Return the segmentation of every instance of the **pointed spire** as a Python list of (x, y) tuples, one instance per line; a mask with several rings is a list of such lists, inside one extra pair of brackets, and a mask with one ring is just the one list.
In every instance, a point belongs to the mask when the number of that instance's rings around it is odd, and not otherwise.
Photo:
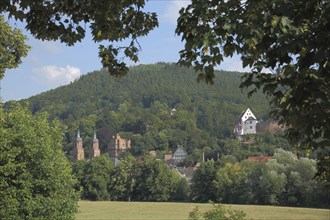
[(96, 139), (96, 133), (94, 129), (94, 139)]
[(83, 139), (80, 137), (80, 131), (79, 128), (77, 132), (77, 136), (76, 140), (79, 141)]

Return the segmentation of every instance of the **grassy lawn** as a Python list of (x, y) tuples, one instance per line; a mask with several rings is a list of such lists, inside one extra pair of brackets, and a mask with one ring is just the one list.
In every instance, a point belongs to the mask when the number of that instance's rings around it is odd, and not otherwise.
[[(76, 217), (77, 220), (90, 219), (124, 219), (157, 220), (184, 219), (188, 219), (189, 212), (196, 206), (198, 206), (200, 211), (207, 211), (213, 206), (209, 204), (179, 203), (169, 203), (141, 202), (101, 202), (79, 201), (79, 211)], [(244, 205), (224, 205), (227, 207), (229, 206), (233, 209), (240, 209), (247, 213), (247, 219), (281, 220), (305, 220), (309, 219), (326, 220), (330, 220), (330, 210), (324, 209), (298, 208), (284, 207), (266, 206)]]

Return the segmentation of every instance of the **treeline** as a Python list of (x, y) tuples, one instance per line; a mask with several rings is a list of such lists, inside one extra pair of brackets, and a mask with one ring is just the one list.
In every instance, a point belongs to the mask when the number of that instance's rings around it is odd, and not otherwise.
[[(174, 64), (159, 63), (152, 65), (143, 65), (132, 67), (127, 75), (121, 79), (112, 77), (105, 71), (96, 71), (83, 76), (69, 85), (52, 90), (30, 98), (27, 100), (33, 113), (48, 112), (51, 118), (58, 118), (69, 127), (64, 142), (64, 149), (68, 154), (71, 149), (77, 131), (79, 128), (85, 143), (90, 143), (95, 129), (103, 152), (112, 134), (121, 132), (121, 136), (131, 139), (134, 146), (134, 154), (144, 154), (152, 149), (166, 151), (175, 148), (177, 144), (183, 145), (190, 154), (195, 149), (202, 149), (206, 147), (213, 149), (221, 147), (221, 142), (232, 135), (233, 127), (237, 118), (243, 110), (250, 107), (257, 117), (266, 119), (270, 108), (267, 100), (263, 94), (259, 93), (248, 99), (247, 92), (239, 89), (241, 73), (233, 72), (217, 71), (214, 86), (196, 82), (197, 74), (191, 69), (180, 67)], [(174, 115), (169, 114), (172, 109), (177, 109)]]
[(73, 163), (73, 173), (77, 178), (79, 183), (75, 189), (80, 190), (82, 199), (97, 200), (128, 201), (182, 201), (205, 202), (213, 201), (222, 203), (239, 204), (278, 205), (306, 207), (316, 207), (329, 208), (329, 189), (325, 183), (315, 180), (316, 166), (316, 161), (308, 158), (299, 158), (291, 152), (280, 149), (277, 149), (272, 159), (265, 163), (245, 160), (238, 162), (231, 156), (224, 156), (217, 160), (211, 160), (202, 163), (200, 168), (195, 172), (190, 184), (174, 170), (170, 169), (163, 161), (148, 157), (141, 161), (128, 154), (115, 168), (105, 154), (89, 160), (83, 160)]
[(319, 181), (315, 179), (316, 169), (316, 161), (308, 158), (299, 158), (291, 152), (276, 148), (273, 158), (266, 163), (244, 160), (240, 162), (233, 162), (232, 156), (226, 156), (217, 161), (210, 160), (202, 164), (193, 176), (191, 188), (191, 201), (200, 202), (214, 201), (223, 203), (238, 204), (280, 205), (288, 206), (311, 207), (318, 207), (329, 208), (329, 199), (330, 191), (327, 183)]
[(131, 155), (127, 154), (124, 159), (120, 161), (118, 165), (114, 167), (106, 154), (105, 154), (90, 160), (82, 160), (78, 161), (73, 164), (73, 173), (77, 178), (79, 183), (76, 187), (77, 190), (81, 190), (81, 198), (91, 200), (133, 201), (159, 201), (182, 200), (187, 200), (189, 187), (187, 181), (176, 172), (170, 169), (164, 162), (151, 158), (147, 158), (143, 161), (139, 161)]

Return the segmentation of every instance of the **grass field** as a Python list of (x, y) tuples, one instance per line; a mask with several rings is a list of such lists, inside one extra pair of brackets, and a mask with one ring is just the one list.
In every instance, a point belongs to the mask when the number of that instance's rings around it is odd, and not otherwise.
[[(79, 211), (76, 217), (77, 220), (92, 219), (90, 220), (107, 219), (116, 219), (121, 220), (132, 219), (141, 220), (155, 220), (188, 219), (189, 212), (196, 206), (198, 206), (200, 211), (207, 211), (213, 206), (209, 204), (179, 203), (174, 203), (134, 202), (101, 202), (79, 201)], [(226, 207), (230, 207), (233, 209), (239, 209), (247, 213), (247, 218), (258, 220), (260, 219), (267, 220), (330, 220), (330, 209), (291, 208), (287, 207), (263, 206), (247, 205), (225, 205)]]

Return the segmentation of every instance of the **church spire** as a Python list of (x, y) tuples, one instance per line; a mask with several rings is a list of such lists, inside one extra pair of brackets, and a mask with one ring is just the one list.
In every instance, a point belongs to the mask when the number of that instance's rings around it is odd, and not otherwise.
[(72, 160), (75, 161), (79, 160), (84, 159), (84, 151), (82, 138), (80, 136), (80, 132), (78, 128), (76, 140), (74, 142), (74, 147), (72, 151)]
[(96, 133), (94, 129), (94, 137), (93, 139), (91, 149), (90, 147), (89, 157), (92, 158), (100, 155), (99, 142), (96, 136)]

